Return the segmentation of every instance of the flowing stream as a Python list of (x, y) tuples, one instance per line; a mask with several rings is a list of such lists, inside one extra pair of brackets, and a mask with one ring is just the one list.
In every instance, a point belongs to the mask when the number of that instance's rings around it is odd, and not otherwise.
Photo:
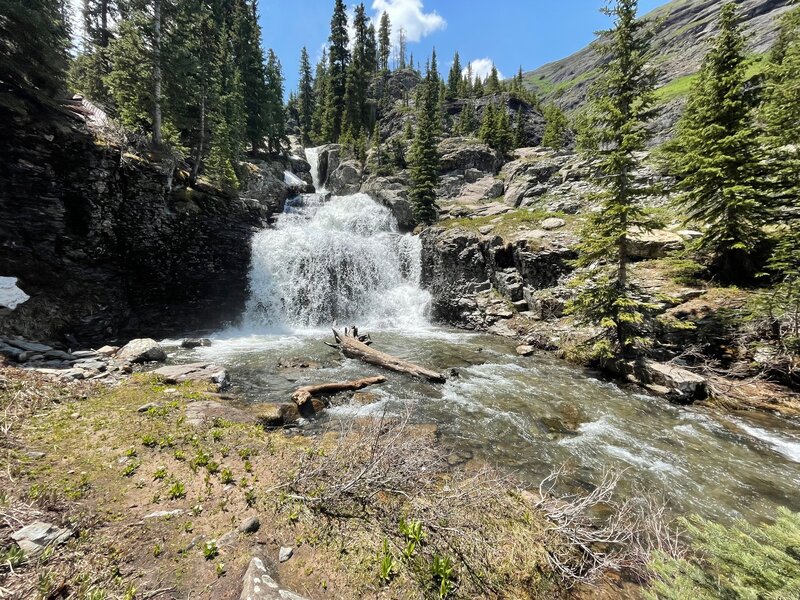
[[(345, 359), (322, 342), (331, 340), (330, 326), (356, 324), (371, 335), (378, 348), (438, 370), (455, 369), (460, 374), (437, 386), (390, 374), (388, 383), (370, 390), (374, 394), (364, 406), (347, 399), (334, 399), (333, 407), (301, 427), (313, 429), (333, 420), (400, 412), (410, 401), (416, 422), (436, 424), (439, 439), (460, 460), (482, 459), (510, 471), (534, 485), (559, 466), (567, 470), (566, 486), (587, 488), (599, 482), (607, 469), (624, 470), (622, 493), (662, 496), (675, 513), (694, 512), (726, 521), (741, 517), (755, 522), (772, 518), (778, 505), (800, 511), (800, 425), (766, 414), (725, 414), (698, 407), (675, 407), (666, 401), (620, 387), (543, 353), (530, 357), (517, 357), (512, 340), (440, 328), (429, 323), (426, 313), (430, 297), (420, 286), (420, 242), (415, 236), (399, 234), (392, 214), (365, 195), (329, 198), (326, 193), (304, 195), (290, 201), (274, 227), (254, 235), (250, 283), (251, 296), (241, 326), (217, 333), (211, 347), (188, 350), (174, 349), (173, 361), (213, 360), (227, 367), (239, 393), (251, 402), (285, 402), (296, 386), (383, 373), (368, 365)], [(278, 361), (297, 357), (315, 368), (279, 368)], [(316, 189), (320, 189), (317, 152), (308, 151)]]

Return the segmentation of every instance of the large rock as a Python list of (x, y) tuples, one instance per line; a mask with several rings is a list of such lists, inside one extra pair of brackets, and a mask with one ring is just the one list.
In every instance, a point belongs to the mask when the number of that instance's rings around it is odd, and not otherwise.
[(475, 138), (452, 137), (443, 139), (438, 146), (440, 157), (440, 173), (448, 173), (454, 171), (464, 172), (471, 169), (475, 169), (486, 174), (492, 174), (497, 173), (503, 161), (502, 156), (486, 144)]
[(73, 534), (73, 531), (61, 528), (49, 523), (38, 521), (26, 526), (10, 535), (27, 556), (36, 556), (45, 550), (48, 546), (57, 546), (67, 541)]
[(506, 164), (502, 171), (506, 181), (505, 201), (508, 206), (522, 206), (530, 203), (525, 201), (539, 197), (548, 192), (552, 177), (561, 170), (565, 162), (563, 158), (554, 156), (551, 152), (523, 158)]
[(636, 259), (651, 259), (662, 258), (671, 252), (681, 250), (685, 247), (685, 241), (681, 236), (673, 232), (658, 229), (647, 231), (633, 229), (628, 236), (627, 249), (629, 257)]
[(120, 349), (116, 354), (116, 358), (134, 363), (153, 362), (162, 362), (166, 360), (167, 356), (165, 351), (161, 345), (153, 339), (147, 338), (133, 339)]
[(256, 416), (238, 408), (212, 400), (201, 400), (188, 403), (185, 411), (187, 423), (194, 426), (200, 426), (206, 423), (210, 423), (217, 419), (221, 419), (235, 423), (252, 424), (259, 422)]
[(651, 360), (641, 360), (629, 365), (633, 375), (642, 383), (648, 386), (658, 386), (667, 390), (665, 394), (673, 400), (684, 403), (690, 403), (695, 400), (699, 400), (707, 397), (707, 382), (703, 377), (681, 367), (667, 363), (661, 363)]
[(251, 560), (243, 579), (242, 590), (239, 600), (305, 600), (304, 598), (292, 592), (282, 589), (276, 581), (270, 576), (264, 563), (260, 558), (254, 556)]
[(342, 196), (355, 194), (360, 191), (362, 174), (361, 166), (356, 160), (344, 160), (338, 165), (334, 171), (329, 173), (328, 180), (326, 186), (328, 190), (334, 195), (338, 195)]
[(226, 370), (219, 366), (209, 363), (201, 362), (181, 365), (173, 365), (162, 367), (152, 372), (169, 385), (188, 381), (194, 381), (215, 384), (219, 389), (223, 389), (229, 385), (228, 375)]
[(0, 276), (0, 316), (14, 310), (18, 305), (27, 301), (30, 297), (22, 290), (17, 285), (18, 282), (16, 277)]
[(408, 232), (413, 230), (416, 223), (408, 197), (408, 177), (399, 176), (373, 177), (368, 178), (362, 186), (361, 191), (367, 194), (377, 202), (390, 209), (396, 220), (401, 231)]

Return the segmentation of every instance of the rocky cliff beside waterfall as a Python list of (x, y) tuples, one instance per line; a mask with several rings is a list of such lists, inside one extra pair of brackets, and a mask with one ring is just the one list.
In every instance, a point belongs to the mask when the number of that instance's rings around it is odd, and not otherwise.
[(39, 119), (14, 124), (14, 132), (0, 141), (0, 251), (0, 276), (15, 280), (15, 289), (29, 298), (0, 314), (0, 334), (17, 334), (31, 339), (98, 341), (141, 334), (156, 336), (199, 329), (214, 329), (240, 316), (246, 300), (251, 235), (282, 211), (285, 200), (310, 186), (309, 164), (299, 157), (252, 159), (245, 165), (248, 175), (244, 188), (235, 193), (201, 183), (189, 189), (184, 180), (188, 174), (151, 157), (105, 141), (74, 115), (54, 111)]

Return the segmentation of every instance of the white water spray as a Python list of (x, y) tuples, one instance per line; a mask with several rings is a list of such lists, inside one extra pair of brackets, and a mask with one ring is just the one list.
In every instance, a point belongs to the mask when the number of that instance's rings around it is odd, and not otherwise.
[[(330, 325), (337, 321), (340, 325), (357, 324), (366, 330), (401, 328), (415, 329), (427, 326), (426, 314), (431, 296), (420, 288), (421, 262), (421, 244), (418, 238), (398, 233), (397, 223), (390, 211), (364, 194), (327, 198), (322, 194), (305, 194), (289, 200), (275, 227), (261, 231), (253, 237), (250, 275), (250, 293), (245, 320), (248, 327), (303, 329)], [(316, 185), (320, 177), (312, 153), (308, 152)]]
[(311, 168), (312, 183), (316, 192), (319, 194), (323, 194), (327, 192), (324, 188), (323, 182), (321, 182), (320, 178), (319, 161), (320, 147), (308, 148), (305, 151), (307, 160)]

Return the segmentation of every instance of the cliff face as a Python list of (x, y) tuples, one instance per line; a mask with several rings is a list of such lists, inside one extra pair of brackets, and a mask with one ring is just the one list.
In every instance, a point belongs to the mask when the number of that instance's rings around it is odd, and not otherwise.
[(83, 125), (65, 116), (15, 124), (13, 135), (3, 136), (0, 149), (0, 276), (19, 278), (18, 285), (31, 298), (0, 318), (0, 333), (52, 340), (71, 335), (83, 341), (102, 340), (117, 336), (139, 335), (162, 336), (189, 330), (215, 328), (238, 317), (246, 298), (251, 234), (281, 207), (281, 197), (271, 191), (269, 200), (228, 195), (214, 189), (192, 190), (170, 185), (164, 170), (157, 165), (122, 153), (116, 148), (99, 145)]
[[(699, 70), (710, 41), (716, 33), (719, 9), (723, 3), (719, 0), (673, 0), (646, 16), (657, 23), (656, 34), (652, 42), (654, 63), (660, 72), (658, 99), (661, 105), (661, 114), (656, 123), (656, 143), (667, 137), (682, 111), (690, 82), (689, 78)], [(547, 101), (555, 102), (567, 110), (579, 108), (585, 100), (589, 88), (601, 71), (604, 61), (598, 52), (597, 43), (594, 43), (566, 58), (545, 65), (525, 74), (525, 82)], [(791, 0), (738, 0), (744, 28), (749, 36), (749, 52), (758, 55), (766, 53), (776, 39), (781, 16), (791, 9)]]

